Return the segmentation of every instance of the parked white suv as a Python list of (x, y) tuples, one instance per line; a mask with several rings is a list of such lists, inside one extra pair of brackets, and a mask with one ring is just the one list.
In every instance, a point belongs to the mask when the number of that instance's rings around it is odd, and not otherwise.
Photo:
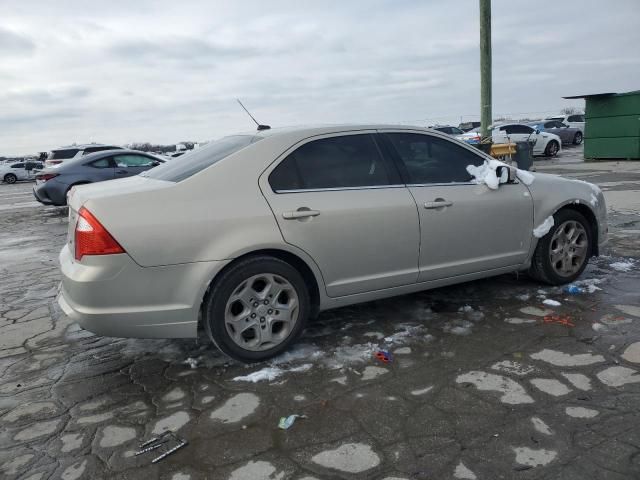
[(59, 165), (65, 161), (68, 160), (81, 157), (87, 154), (105, 150), (110, 150), (123, 149), (119, 146), (93, 143), (91, 144), (65, 146), (67, 147), (61, 147), (51, 150), (45, 162), (45, 167), (54, 167)]
[(582, 134), (584, 134), (585, 122), (585, 118), (584, 114), (572, 114), (570, 115), (561, 115), (553, 116), (546, 119), (549, 120), (556, 120), (568, 125), (569, 126), (574, 128), (578, 128)]

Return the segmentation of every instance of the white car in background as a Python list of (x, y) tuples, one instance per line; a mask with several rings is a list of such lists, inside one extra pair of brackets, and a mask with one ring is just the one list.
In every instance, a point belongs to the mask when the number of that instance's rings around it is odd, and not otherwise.
[(492, 141), (499, 144), (503, 143), (526, 142), (533, 143), (533, 156), (543, 156), (552, 157), (557, 155), (561, 150), (561, 141), (560, 137), (554, 134), (539, 131), (527, 125), (516, 123), (508, 124), (493, 126), (492, 131)]
[(44, 165), (40, 162), (30, 161), (22, 161), (20, 162), (15, 162), (0, 164), (0, 180), (9, 184), (13, 184), (20, 180), (34, 180), (36, 171), (42, 169)]
[(585, 122), (585, 114), (574, 114), (566, 115), (562, 114), (555, 116), (549, 117), (545, 120), (554, 120), (562, 122), (570, 127), (579, 129), (582, 134), (584, 134)]

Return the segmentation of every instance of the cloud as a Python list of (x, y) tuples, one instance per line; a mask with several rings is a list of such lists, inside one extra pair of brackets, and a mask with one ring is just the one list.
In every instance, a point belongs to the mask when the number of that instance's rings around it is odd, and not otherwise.
[[(452, 7), (449, 2), (417, 0), (387, 0), (307, 2), (287, 0), (228, 2), (156, 0), (93, 2), (74, 0), (63, 2), (4, 0), (0, 47), (1, 154), (26, 153), (48, 149), (72, 141), (100, 141), (118, 143), (145, 141), (169, 143), (182, 139), (206, 140), (254, 127), (235, 101), (239, 96), (259, 121), (273, 125), (360, 122), (416, 123), (423, 125), (471, 120), (479, 117), (479, 41), (477, 0), (463, 0)], [(565, 102), (561, 96), (585, 92), (633, 90), (640, 75), (640, 59), (634, 49), (640, 42), (640, 8), (636, 0), (621, 0), (604, 14), (597, 0), (568, 0), (519, 6), (508, 0), (493, 0), (493, 109), (496, 116), (522, 112), (528, 116), (545, 115), (581, 101)]]
[(36, 47), (35, 43), (28, 37), (22, 34), (0, 27), (0, 58), (19, 57), (32, 54)]

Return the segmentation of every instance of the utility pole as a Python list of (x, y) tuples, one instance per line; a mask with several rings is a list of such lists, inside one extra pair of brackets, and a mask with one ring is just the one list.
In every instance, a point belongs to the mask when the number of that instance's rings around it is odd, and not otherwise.
[(479, 0), (480, 14), (480, 62), (481, 84), (481, 135), (482, 139), (489, 137), (489, 127), (492, 122), (492, 70), (491, 47), (491, 0)]

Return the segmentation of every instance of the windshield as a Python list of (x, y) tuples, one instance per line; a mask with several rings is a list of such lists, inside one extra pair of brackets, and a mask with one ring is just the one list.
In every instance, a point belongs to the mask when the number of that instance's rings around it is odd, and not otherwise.
[(263, 138), (261, 137), (246, 135), (226, 137), (211, 143), (204, 147), (200, 148), (182, 156), (172, 159), (157, 167), (142, 173), (141, 176), (161, 180), (176, 182), (183, 180), (197, 173), (236, 152)]
[(54, 150), (49, 153), (48, 160), (59, 159), (68, 159), (72, 158), (77, 154), (79, 150), (77, 149), (67, 149), (63, 150)]

